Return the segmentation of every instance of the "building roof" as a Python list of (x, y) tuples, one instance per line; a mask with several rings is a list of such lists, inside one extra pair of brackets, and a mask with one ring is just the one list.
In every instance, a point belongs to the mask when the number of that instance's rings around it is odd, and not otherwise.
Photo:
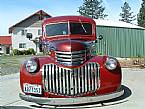
[(107, 26), (116, 27), (129, 28), (143, 29), (145, 29), (145, 28), (132, 24), (121, 21), (116, 21), (108, 20), (94, 19), (96, 23), (96, 25), (101, 26)]
[(0, 36), (0, 44), (5, 45), (12, 45), (12, 41), (11, 36)]
[(51, 16), (42, 10), (40, 10), (35, 13), (24, 19), (14, 25), (9, 28), (9, 33), (12, 33), (13, 28), (18, 26), (22, 23), (36, 15), (40, 16), (39, 17), (39, 20), (43, 20), (44, 18), (44, 16), (51, 17)]

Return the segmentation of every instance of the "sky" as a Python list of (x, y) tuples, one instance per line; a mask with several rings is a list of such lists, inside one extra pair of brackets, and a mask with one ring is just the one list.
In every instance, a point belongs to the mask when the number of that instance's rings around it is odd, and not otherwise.
[[(78, 11), (78, 7), (82, 5), (83, 4), (83, 0), (0, 0), (0, 36), (7, 35), (9, 35), (8, 31), (9, 27), (10, 27), (24, 19), (33, 14), (39, 10), (42, 10), (49, 14), (49, 15), (54, 16), (73, 15), (79, 15)], [(105, 19), (115, 20), (113, 21), (118, 21), (120, 17), (119, 14), (121, 11), (121, 7), (125, 1), (128, 2), (131, 8), (131, 11), (134, 12), (135, 15), (138, 14), (139, 10), (141, 6), (142, 0), (103, 0), (103, 4), (102, 4), (105, 8), (105, 12), (103, 12), (109, 16)], [(136, 21), (133, 22), (136, 24)]]

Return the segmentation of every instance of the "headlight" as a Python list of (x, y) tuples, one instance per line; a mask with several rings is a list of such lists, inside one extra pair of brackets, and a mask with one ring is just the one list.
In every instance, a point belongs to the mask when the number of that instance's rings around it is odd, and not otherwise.
[(37, 69), (38, 66), (36, 61), (32, 59), (33, 60), (28, 60), (25, 65), (27, 71), (31, 73), (34, 73)]
[(113, 58), (109, 58), (106, 60), (106, 64), (105, 64), (107, 69), (109, 70), (113, 70), (116, 69), (117, 65), (117, 60)]

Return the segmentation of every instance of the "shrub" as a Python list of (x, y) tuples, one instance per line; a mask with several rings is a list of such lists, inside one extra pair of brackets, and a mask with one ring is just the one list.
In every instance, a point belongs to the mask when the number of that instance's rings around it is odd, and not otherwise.
[(25, 50), (25, 55), (27, 55), (31, 54), (29, 50)]
[(36, 53), (33, 48), (29, 48), (28, 51), (29, 53), (35, 55)]
[(21, 50), (20, 53), (20, 55), (28, 55), (27, 52), (29, 50)]
[(35, 55), (36, 52), (35, 52), (33, 48), (29, 48), (28, 50), (21, 50), (21, 51), (17, 49), (13, 49), (13, 55), (31, 55), (31, 54)]
[(102, 55), (104, 53), (98, 52), (95, 53), (98, 55)]
[(13, 49), (12, 53), (13, 51), (13, 55), (19, 55), (20, 53), (21, 52), (17, 49)]

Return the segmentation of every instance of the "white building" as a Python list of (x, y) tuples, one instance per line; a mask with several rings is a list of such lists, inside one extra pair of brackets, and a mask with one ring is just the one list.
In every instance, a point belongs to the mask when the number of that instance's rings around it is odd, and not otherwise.
[[(42, 26), (42, 21), (47, 18), (52, 17), (43, 11), (41, 10), (37, 12), (23, 20), (18, 23), (14, 25), (9, 28), (9, 33), (11, 34), (12, 38), (12, 49), (25, 50), (30, 49), (28, 48), (33, 48), (38, 54), (39, 50), (39, 45), (38, 41), (36, 44), (35, 41), (38, 40), (39, 42), (39, 38), (42, 34), (42, 29), (41, 24)], [(27, 33), (32, 33), (33, 37), (29, 40), (26, 36)]]

